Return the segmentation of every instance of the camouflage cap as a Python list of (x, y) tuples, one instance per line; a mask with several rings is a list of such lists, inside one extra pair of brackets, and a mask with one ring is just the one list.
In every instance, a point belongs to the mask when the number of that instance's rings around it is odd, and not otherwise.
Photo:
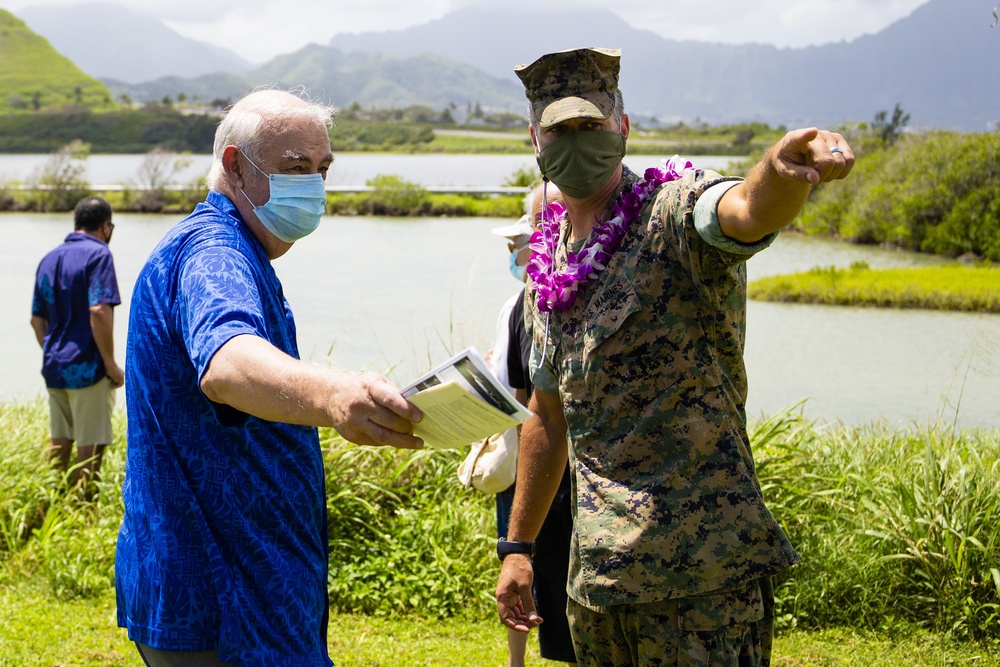
[(542, 127), (548, 127), (573, 118), (591, 118), (608, 119), (613, 112), (618, 85), (620, 49), (584, 48), (553, 53), (542, 56), (529, 65), (518, 65), (514, 71), (525, 86), (525, 93), (532, 107), (532, 114)]

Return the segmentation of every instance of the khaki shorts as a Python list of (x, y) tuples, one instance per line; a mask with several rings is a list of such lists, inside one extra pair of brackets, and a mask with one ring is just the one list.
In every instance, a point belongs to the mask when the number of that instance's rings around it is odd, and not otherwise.
[(113, 438), (111, 418), (115, 403), (115, 391), (106, 377), (93, 385), (80, 389), (48, 389), (49, 399), (51, 437), (55, 439), (60, 438), (76, 441), (77, 446), (110, 445)]

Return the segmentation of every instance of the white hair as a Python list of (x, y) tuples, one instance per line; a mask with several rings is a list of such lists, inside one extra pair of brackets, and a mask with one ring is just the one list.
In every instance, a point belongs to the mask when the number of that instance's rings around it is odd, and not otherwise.
[(533, 213), (533, 206), (536, 194), (536, 193), (540, 194), (539, 185), (530, 189), (525, 195), (523, 199), (523, 204), (524, 214), (531, 217)]
[(212, 163), (206, 179), (209, 189), (219, 189), (224, 176), (223, 155), (226, 146), (235, 145), (246, 157), (255, 162), (259, 162), (259, 151), (263, 138), (276, 127), (280, 126), (293, 119), (312, 119), (329, 129), (333, 127), (333, 118), (337, 108), (308, 100), (303, 91), (290, 92), (271, 88), (253, 91), (235, 103), (218, 126), (215, 134)]

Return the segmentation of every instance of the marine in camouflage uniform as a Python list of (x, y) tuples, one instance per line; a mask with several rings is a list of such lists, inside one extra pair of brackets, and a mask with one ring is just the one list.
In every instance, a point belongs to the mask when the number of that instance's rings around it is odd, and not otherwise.
[[(743, 360), (746, 304), (746, 259), (772, 242), (774, 229), (745, 242), (724, 233), (718, 205), (741, 181), (694, 169), (652, 194), (603, 270), (579, 285), (576, 300), (564, 311), (540, 312), (534, 292), (527, 292), (526, 319), (533, 336), (532, 379), (541, 395), (558, 396), (559, 420), (546, 415), (546, 404), (532, 401), (539, 418), (525, 423), (518, 480), (528, 479), (538, 446), (558, 462), (561, 434), (568, 436), (575, 502), (567, 608), (580, 665), (769, 665), (773, 598), (769, 577), (798, 562), (798, 556), (762, 500), (746, 429), (747, 378)], [(532, 105), (533, 139), (539, 130), (576, 118), (612, 119), (619, 55), (615, 51), (583, 49), (546, 56), (518, 71)], [(520, 596), (523, 614), (512, 595), (523, 586), (506, 560), (497, 589), (501, 618), (511, 627), (532, 628), (530, 601)], [(532, 537), (532, 516), (541, 509), (548, 490), (525, 492), (521, 483), (508, 538)], [(588, 239), (569, 232), (579, 223), (570, 217), (555, 252), (555, 267), (566, 267), (568, 252), (580, 252)], [(610, 219), (615, 198), (639, 180), (623, 164), (608, 178), (620, 178), (606, 200), (602, 220)], [(544, 474), (535, 474), (536, 487), (549, 486)], [(839, 135), (825, 133), (822, 142), (840, 141)]]
[[(559, 394), (568, 428), (576, 498), (568, 593), (579, 606), (604, 612), (606, 607), (659, 602), (692, 596), (686, 614), (670, 605), (657, 613), (715, 636), (720, 631), (751, 632), (751, 624), (768, 618), (758, 580), (781, 571), (799, 560), (786, 537), (763, 503), (749, 447), (744, 410), (747, 382), (742, 356), (745, 321), (746, 258), (769, 244), (773, 236), (751, 246), (726, 240), (711, 212), (704, 213), (709, 224), (699, 231), (693, 214), (700, 194), (713, 185), (726, 188), (720, 175), (698, 171), (665, 185), (625, 237), (599, 280), (583, 283), (570, 310), (552, 312), (548, 324), (532, 298), (529, 306), (536, 355), (545, 349), (546, 359), (533, 358), (533, 378), (541, 389)], [(595, 644), (606, 651), (608, 638), (583, 642), (578, 654)], [(557, 253), (557, 264), (565, 264), (565, 252), (580, 250), (581, 241)], [(621, 185), (629, 188), (638, 178), (626, 170)], [(576, 623), (575, 635), (587, 632)], [(587, 618), (585, 610), (571, 612)]]

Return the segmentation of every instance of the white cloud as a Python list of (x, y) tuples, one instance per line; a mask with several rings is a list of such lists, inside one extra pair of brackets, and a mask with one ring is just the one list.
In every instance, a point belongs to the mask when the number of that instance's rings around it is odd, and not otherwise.
[(781, 47), (797, 47), (855, 39), (865, 34), (875, 33), (909, 14), (929, 0), (799, 0), (795, 2), (784, 0), (759, 0), (753, 3), (742, 0), (714, 0), (711, 12), (705, 11), (704, 5), (683, 0), (665, 0), (661, 3), (632, 6), (625, 5), (618, 11), (632, 26), (650, 30), (665, 37), (736, 44), (752, 42), (772, 44)]
[[(263, 62), (276, 55), (293, 52), (309, 43), (327, 44), (335, 34), (395, 30), (429, 22), (459, 8), (487, 6), (483, 0), (332, 0), (242, 0), (239, 4), (224, 0), (117, 0), (117, 4), (162, 19), (179, 34), (230, 49), (252, 62)], [(757, 42), (792, 47), (849, 40), (878, 31), (910, 13), (929, 0), (714, 0), (710, 3), (687, 0), (658, 0), (642, 3), (624, 3), (612, 9), (633, 27), (650, 30), (666, 38), (735, 43)], [(609, 8), (605, 0), (549, 0), (544, 9), (572, 11), (584, 8)], [(536, 0), (494, 0), (493, 6), (530, 11), (538, 6)], [(6, 0), (4, 7), (11, 11), (36, 4), (38, 0)], [(50, 0), (44, 4), (57, 5), (78, 4), (89, 0)], [(538, 30), (550, 30), (553, 26), (537, 26)]]
[[(300, 0), (296, 2), (255, 0), (260, 7), (257, 11), (230, 8), (224, 15), (207, 20), (196, 15), (186, 19), (172, 19), (167, 23), (171, 28), (185, 36), (223, 46), (254, 62), (263, 62), (277, 54), (291, 53), (310, 43), (327, 44), (335, 34), (395, 30), (426, 22), (445, 15), (449, 11), (448, 2), (424, 2), (416, 12), (412, 3), (405, 3), (398, 0), (379, 0), (364, 2), (330, 2), (322, 0)], [(225, 36), (225, 42), (220, 41), (220, 36)]]

